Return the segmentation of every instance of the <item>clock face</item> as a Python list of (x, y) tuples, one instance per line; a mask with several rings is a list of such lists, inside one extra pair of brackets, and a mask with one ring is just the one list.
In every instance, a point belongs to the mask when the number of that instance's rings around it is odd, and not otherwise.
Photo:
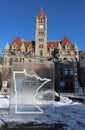
[(39, 28), (42, 29), (43, 29), (43, 25), (39, 25)]

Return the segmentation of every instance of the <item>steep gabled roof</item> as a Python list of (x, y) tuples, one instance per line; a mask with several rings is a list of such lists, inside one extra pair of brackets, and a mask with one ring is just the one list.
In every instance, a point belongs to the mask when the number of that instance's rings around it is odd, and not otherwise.
[(73, 48), (73, 45), (69, 39), (65, 36), (64, 37), (61, 43), (62, 47), (63, 47), (68, 43), (71, 49)]
[(13, 44), (16, 43), (17, 45), (17, 50), (19, 50), (21, 45), (21, 42), (19, 37), (16, 37), (12, 42), (10, 45), (10, 49), (11, 49)]
[[(72, 48), (73, 50), (74, 46), (66, 36), (65, 36), (62, 41), (58, 42), (60, 41), (47, 41), (47, 48), (51, 47), (52, 46), (55, 48), (60, 49), (62, 46), (62, 48), (66, 46), (65, 45), (68, 43), (71, 50)], [(27, 49), (27, 47), (31, 46), (32, 47), (33, 46), (33, 42), (31, 41), (26, 42), (28, 41), (20, 41), (20, 38), (18, 37), (16, 37), (11, 43), (9, 48), (11, 49), (13, 44), (15, 44), (13, 43), (17, 44), (17, 49), (18, 51), (21, 47), (23, 42), (24, 44), (25, 49)], [(35, 41), (34, 40), (34, 42), (35, 42)]]
[(61, 42), (57, 41), (49, 41), (47, 42), (47, 46), (48, 48), (52, 46), (55, 48), (60, 49), (61, 47), (64, 48), (66, 44), (68, 44), (70, 48), (71, 49), (75, 48), (74, 47), (70, 40), (65, 36), (64, 36), (63, 40)]
[(42, 8), (41, 9), (39, 13), (38, 17), (39, 19), (42, 15), (42, 18), (45, 18), (44, 12)]
[[(22, 47), (23, 49), (23, 47), (27, 48), (28, 46), (32, 46), (32, 42), (25, 42), (27, 41), (21, 42), (19, 37), (16, 37), (12, 42), (10, 45), (10, 49), (11, 49), (13, 44), (16, 43), (17, 45), (17, 50), (18, 50)], [(22, 43), (24, 43), (24, 46), (22, 46)]]

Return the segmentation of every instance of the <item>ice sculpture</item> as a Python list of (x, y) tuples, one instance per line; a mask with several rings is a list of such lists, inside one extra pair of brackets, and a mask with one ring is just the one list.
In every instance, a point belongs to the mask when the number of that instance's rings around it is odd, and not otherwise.
[(12, 68), (12, 76), (13, 74), (12, 81), (13, 85), (11, 89), (11, 94), (10, 107), (11, 109), (13, 105), (13, 112), (16, 114), (43, 114), (44, 112), (44, 111), (42, 106), (45, 105), (49, 104), (50, 108), (51, 107), (53, 106), (54, 96), (53, 94), (52, 94), (54, 90), (53, 75), (53, 64), (48, 62), (45, 63), (13, 63)]

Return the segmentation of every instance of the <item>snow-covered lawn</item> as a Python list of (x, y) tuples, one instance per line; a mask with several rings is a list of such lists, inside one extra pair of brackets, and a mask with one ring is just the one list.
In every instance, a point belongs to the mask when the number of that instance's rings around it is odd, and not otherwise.
[(9, 96), (6, 97), (5, 95), (0, 95), (0, 127), (2, 127), (4, 125), (9, 125), (11, 127), (15, 127), (21, 124), (26, 124), (25, 127), (28, 124), (33, 123), (37, 125), (42, 124), (47, 124), (51, 125), (58, 124), (63, 124), (63, 128), (66, 128), (66, 130), (85, 130), (85, 105), (81, 103), (76, 102), (72, 102), (74, 101), (67, 99), (69, 98), (61, 97), (59, 102), (55, 102), (55, 100), (53, 106), (54, 104), (53, 110), (49, 103), (47, 104), (49, 105), (43, 105), (41, 104), (42, 109), (44, 110), (44, 114), (39, 114), (35, 115), (37, 114), (23, 115), (10, 115), (10, 113), (8, 109), (9, 105)]

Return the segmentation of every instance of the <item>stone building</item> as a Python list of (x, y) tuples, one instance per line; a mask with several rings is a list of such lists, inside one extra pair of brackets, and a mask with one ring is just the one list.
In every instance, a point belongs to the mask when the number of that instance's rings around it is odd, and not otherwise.
[(85, 90), (85, 50), (80, 50), (79, 53), (79, 58), (80, 64), (79, 77), (79, 81), (81, 86), (84, 92)]
[(85, 68), (85, 50), (79, 50), (79, 56), (80, 66), (81, 68)]
[(57, 49), (59, 54), (58, 55), (58, 59), (63, 61), (68, 60), (70, 62), (75, 61), (79, 61), (79, 57), (78, 48), (77, 44), (73, 44), (65, 35), (63, 39), (59, 41), (60, 40), (52, 41), (48, 41), (47, 36), (47, 17), (45, 15), (43, 10), (41, 8), (40, 11), (37, 17), (36, 18), (36, 22), (35, 27), (36, 25), (35, 34), (35, 41), (25, 41), (24, 39), (22, 40), (18, 37), (16, 37), (8, 46), (8, 42), (6, 45), (4, 51), (4, 62), (3, 69), (5, 73), (6, 71), (5, 76), (7, 76), (9, 72), (10, 74), (10, 70), (11, 68), (12, 62), (22, 62), (20, 63), (27, 62), (41, 62), (46, 61), (52, 58), (53, 58), (53, 53), (55, 49)]

